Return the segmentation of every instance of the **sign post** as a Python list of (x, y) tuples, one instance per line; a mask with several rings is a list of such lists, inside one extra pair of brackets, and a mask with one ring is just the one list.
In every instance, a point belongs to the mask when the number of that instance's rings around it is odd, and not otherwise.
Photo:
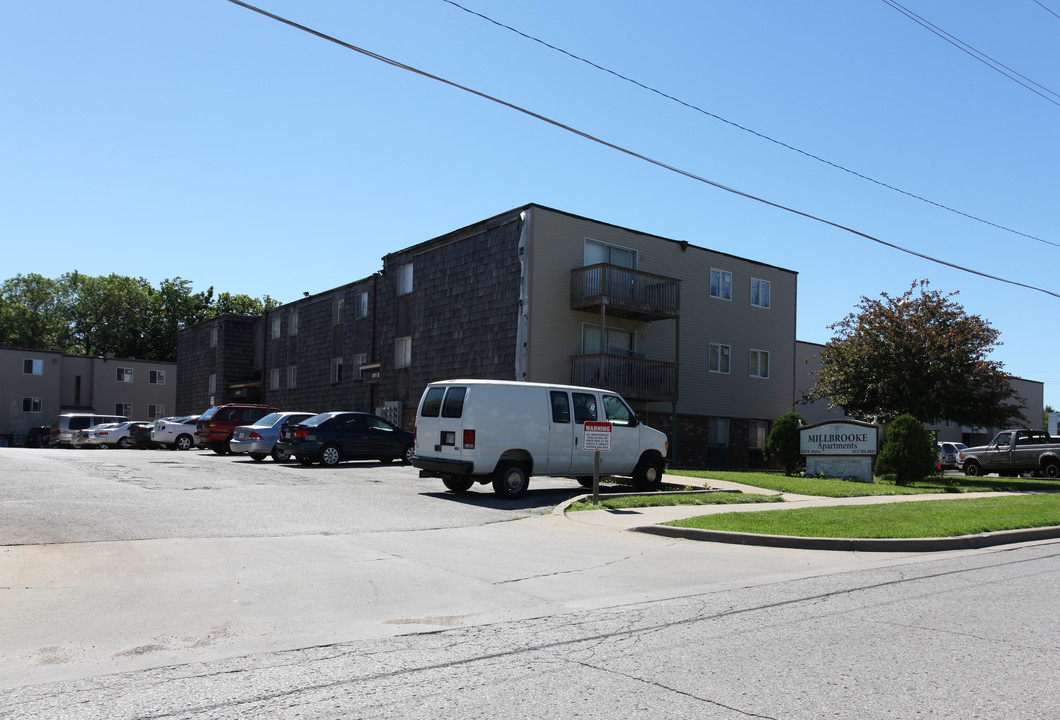
[(593, 504), (599, 504), (600, 454), (600, 452), (611, 452), (612, 422), (587, 421), (584, 423), (583, 450), (594, 452), (593, 497)]

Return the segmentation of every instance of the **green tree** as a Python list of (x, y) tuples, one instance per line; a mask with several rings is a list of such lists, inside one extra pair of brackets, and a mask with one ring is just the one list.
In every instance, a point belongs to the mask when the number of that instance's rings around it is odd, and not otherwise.
[(807, 394), (809, 401), (827, 399), (830, 407), (841, 407), (851, 416), (874, 422), (890, 422), (904, 412), (931, 420), (942, 419), (977, 427), (1002, 426), (1023, 418), (1016, 392), (1004, 374), (1001, 363), (988, 359), (1000, 333), (979, 316), (968, 315), (950, 294), (930, 290), (928, 281), (914, 282), (909, 291), (895, 298), (884, 293), (879, 301), (863, 297), (857, 307), (859, 311), (830, 326), (837, 334), (820, 353), (820, 367), (815, 373), (816, 383)]
[(144, 357), (159, 360), (175, 361), (176, 357), (177, 334), (180, 330), (210, 317), (213, 300), (213, 287), (198, 293), (192, 292), (191, 281), (178, 277), (163, 280), (157, 289), (152, 288), (149, 294), (149, 305), (151, 309), (144, 325), (143, 335), (144, 345)]
[(36, 274), (20, 275), (4, 281), (0, 287), (0, 344), (30, 349), (49, 350), (64, 352), (71, 349), (67, 307), (62, 289), (57, 281)]
[(265, 311), (276, 307), (281, 303), (267, 295), (259, 299), (243, 294), (233, 295), (224, 291), (217, 296), (217, 300), (212, 309), (210, 316), (225, 314), (260, 315)]
[(796, 473), (801, 460), (800, 445), (800, 428), (806, 424), (804, 416), (796, 412), (791, 412), (780, 417), (774, 424), (763, 448), (763, 453), (766, 459), (784, 466), (785, 474), (790, 476)]
[(149, 282), (142, 278), (135, 278), (113, 274), (99, 277), (85, 275), (75, 271), (63, 275), (59, 282), (65, 286), (69, 299), (68, 315), (72, 334), (77, 352), (98, 356), (111, 353), (119, 357), (145, 357), (146, 345), (143, 339), (143, 328), (151, 312), (150, 295), (152, 289)]
[(897, 416), (887, 429), (884, 442), (876, 461), (874, 471), (876, 475), (895, 473), (897, 485), (905, 485), (924, 478), (935, 473), (938, 459), (938, 450), (936, 442), (923, 423), (908, 413)]

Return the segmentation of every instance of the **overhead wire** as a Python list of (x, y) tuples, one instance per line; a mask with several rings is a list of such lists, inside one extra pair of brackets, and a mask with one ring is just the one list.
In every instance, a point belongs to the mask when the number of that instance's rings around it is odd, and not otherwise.
[[(894, 0), (881, 0), (883, 2), (939, 37), (1006, 77), (1055, 105), (1060, 106), (1060, 94), (1032, 80), (976, 49), (904, 7)], [(1056, 99), (1047, 96), (1052, 94)], [(1041, 91), (1034, 89), (1039, 87)]]
[(1038, 0), (1031, 0), (1051, 14), (1060, 19), (1060, 15), (1048, 7)]
[(650, 92), (762, 139), (862, 179), (906, 196), (997, 229), (1045, 244), (1060, 248), (1060, 242), (1055, 242), (1002, 225), (940, 203), (871, 177), (769, 136), (765, 134), (725, 118), (701, 107), (599, 64), (462, 5), (452, 0), (440, 0), (443, 2), (541, 45)]
[(821, 223), (910, 255), (980, 277), (1031, 290), (1060, 298), (1060, 293), (981, 272), (920, 253), (835, 222), (732, 188), (603, 139), (513, 103), (360, 47), (250, 4), (241, 0), (225, 0), (231, 3), (288, 26), (394, 67), (432, 80), (510, 109), (603, 146), (688, 178), (765, 205)]

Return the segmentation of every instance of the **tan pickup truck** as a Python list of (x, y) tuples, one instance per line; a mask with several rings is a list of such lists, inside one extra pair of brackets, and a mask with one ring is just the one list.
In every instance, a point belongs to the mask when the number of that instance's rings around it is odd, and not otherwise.
[(963, 449), (957, 455), (957, 465), (968, 476), (976, 476), (997, 472), (1000, 476), (1015, 476), (1025, 473), (1039, 474), (1049, 478), (1060, 478), (1060, 442), (1056, 442), (1044, 431), (1020, 429), (1002, 431), (987, 445)]

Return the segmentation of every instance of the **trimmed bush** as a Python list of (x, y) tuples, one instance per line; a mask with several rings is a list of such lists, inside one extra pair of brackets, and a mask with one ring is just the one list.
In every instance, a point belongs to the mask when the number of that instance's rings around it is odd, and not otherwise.
[(883, 446), (877, 458), (874, 471), (877, 476), (894, 472), (896, 485), (904, 485), (921, 480), (935, 473), (938, 459), (937, 446), (924, 424), (909, 414), (904, 414), (897, 417), (887, 430)]
[(775, 422), (763, 448), (763, 455), (768, 461), (776, 463), (784, 467), (785, 474), (791, 476), (797, 472), (801, 461), (800, 446), (800, 434), (799, 429), (806, 424), (805, 417), (795, 411), (782, 416)]

